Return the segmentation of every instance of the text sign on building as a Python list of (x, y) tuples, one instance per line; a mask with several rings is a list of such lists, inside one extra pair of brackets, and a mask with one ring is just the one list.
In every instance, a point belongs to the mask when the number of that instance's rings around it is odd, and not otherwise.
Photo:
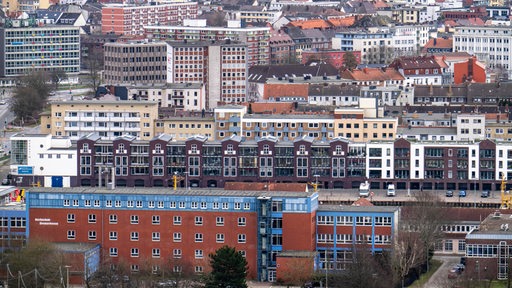
[(33, 173), (33, 167), (31, 166), (18, 166), (18, 175), (32, 175)]

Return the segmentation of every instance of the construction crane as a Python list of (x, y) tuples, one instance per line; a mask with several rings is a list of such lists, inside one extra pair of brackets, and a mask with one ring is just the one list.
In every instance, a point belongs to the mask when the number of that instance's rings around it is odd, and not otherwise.
[(506, 178), (504, 172), (502, 176), (501, 189), (501, 209), (510, 209), (512, 205), (512, 196), (509, 191), (506, 191)]

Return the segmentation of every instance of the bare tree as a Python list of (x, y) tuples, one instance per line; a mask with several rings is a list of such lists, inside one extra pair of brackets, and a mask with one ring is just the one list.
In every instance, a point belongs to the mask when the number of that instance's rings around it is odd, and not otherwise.
[(400, 231), (398, 235), (395, 236), (395, 243), (393, 253), (393, 258), (392, 263), (396, 274), (395, 275), (402, 284), (401, 286), (404, 287), (404, 283), (405, 277), (409, 274), (411, 270), (419, 266), (423, 263), (424, 259), (424, 250), (423, 244), (419, 238), (417, 233), (412, 232), (408, 231)]
[(313, 264), (314, 258), (291, 258), (280, 268), (286, 273), (277, 281), (284, 283), (296, 286), (300, 286), (309, 281), (313, 280)]
[(98, 88), (101, 84), (101, 73), (103, 69), (104, 62), (103, 57), (103, 53), (93, 53), (88, 56), (85, 60), (86, 62), (86, 66), (89, 72), (90, 81), (87, 86), (91, 89), (91, 91), (95, 94)]

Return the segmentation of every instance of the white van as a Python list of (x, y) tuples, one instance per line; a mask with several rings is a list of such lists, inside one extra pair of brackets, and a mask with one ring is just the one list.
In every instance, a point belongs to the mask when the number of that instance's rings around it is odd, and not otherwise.
[(393, 184), (389, 184), (387, 188), (387, 192), (386, 195), (389, 196), (393, 196), (397, 195), (395, 193), (395, 185)]
[(360, 184), (359, 191), (359, 196), (362, 197), (368, 197), (370, 194), (370, 185), (367, 181), (365, 182)]

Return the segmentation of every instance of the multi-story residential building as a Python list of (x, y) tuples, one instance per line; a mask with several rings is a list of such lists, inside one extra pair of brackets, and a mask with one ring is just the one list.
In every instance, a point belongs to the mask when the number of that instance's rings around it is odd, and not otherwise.
[(56, 136), (67, 136), (76, 139), (95, 132), (102, 138), (107, 139), (111, 139), (128, 134), (138, 139), (150, 139), (154, 137), (154, 122), (158, 117), (158, 103), (145, 101), (101, 101), (93, 102), (80, 100), (78, 101), (57, 101), (51, 103), (50, 114), (48, 118), (42, 117), (41, 132), (50, 134)]
[[(133, 273), (149, 267), (154, 273), (168, 269), (177, 272), (187, 269), (199, 274), (210, 271), (208, 255), (224, 245), (229, 245), (242, 252), (248, 263), (248, 278), (263, 281), (276, 281), (276, 258), (279, 253), (290, 251), (306, 251), (311, 253), (315, 252), (315, 215), (318, 208), (318, 194), (314, 192), (249, 191), (245, 190), (227, 191), (171, 191), (167, 188), (141, 189), (118, 188), (114, 190), (73, 188), (31, 188), (27, 200), (30, 234), (52, 242), (100, 244), (102, 257), (112, 264), (127, 263)], [(45, 225), (40, 222), (51, 223)]]
[(277, 64), (287, 64), (294, 63), (296, 59), (295, 58), (295, 44), (292, 38), (286, 33), (280, 30), (272, 30), (271, 35), (269, 40), (270, 44), (269, 49), (270, 47), (270, 64), (274, 65)]
[(395, 26), (390, 29), (393, 33), (393, 40), (392, 45), (397, 56), (410, 55), (415, 55), (424, 47), (431, 37), (436, 37), (438, 32), (431, 32), (436, 30), (435, 26), (426, 24), (422, 25), (405, 25)]
[(141, 85), (156, 84), (161, 84), (166, 83), (167, 69), (167, 44), (164, 42), (151, 42), (147, 41), (133, 41), (109, 43), (104, 44), (104, 65), (103, 82), (107, 85), (116, 85), (137, 84)]
[(454, 51), (467, 52), (470, 54), (474, 55), (481, 61), (485, 62), (488, 68), (500, 68), (507, 72), (508, 76), (512, 75), (511, 71), (512, 67), (512, 57), (510, 57), (510, 51), (512, 51), (512, 29), (508, 26), (475, 26), (467, 27), (456, 27), (453, 39), (453, 47)]
[(398, 70), (403, 76), (405, 78), (404, 83), (412, 86), (417, 84), (430, 85), (428, 84), (439, 85), (443, 83), (443, 78), (442, 74), (446, 67), (444, 63), (440, 64), (434, 56), (422, 56), (418, 57), (401, 57), (394, 60), (388, 67)]
[(199, 136), (207, 137), (210, 141), (214, 140), (215, 132), (215, 123), (213, 113), (201, 112), (180, 112), (173, 116), (160, 119), (155, 122), (155, 135), (167, 134), (174, 140), (179, 141), (184, 141), (192, 137)]
[(200, 111), (207, 108), (205, 85), (201, 83), (167, 83), (163, 85), (141, 85), (127, 86), (128, 92), (128, 98), (131, 100), (145, 100), (158, 103), (159, 108), (168, 107), (179, 110), (192, 111)]
[(485, 139), (485, 114), (458, 114), (456, 118), (457, 124), (456, 123), (457, 131), (457, 141), (474, 141), (478, 139)]
[[(409, 90), (413, 91), (413, 89), (404, 88), (403, 86), (367, 86), (365, 87), (361, 87), (360, 92), (360, 97), (371, 98), (377, 98), (379, 102), (379, 106), (405, 106), (405, 104), (412, 104), (413, 95)], [(411, 98), (411, 102), (407, 101)]]
[(196, 19), (198, 11), (198, 2), (173, 2), (169, 3), (152, 5), (136, 5), (114, 4), (106, 4), (102, 9), (102, 34), (111, 33), (123, 35), (142, 35), (144, 32), (144, 26), (149, 25), (175, 25), (182, 24), (185, 19)]
[(417, 8), (407, 7), (400, 7), (396, 9), (393, 9), (392, 18), (395, 22), (405, 24), (415, 24), (419, 23), (420, 16), (420, 12), (421, 10)]
[(168, 42), (167, 53), (167, 81), (170, 83), (198, 83), (204, 85), (205, 89), (205, 100), (204, 104), (199, 106), (209, 109), (216, 107), (219, 102), (230, 103), (241, 103), (246, 101), (247, 80), (249, 57), (251, 49), (245, 44), (235, 43), (230, 40), (218, 42), (208, 42), (202, 41), (190, 42), (186, 41), (180, 42)]
[(154, 25), (150, 25), (144, 26), (145, 34), (154, 39), (181, 41), (185, 40), (189, 43), (195, 41), (225, 41), (228, 39), (246, 44), (247, 48), (247, 66), (260, 65), (267, 65), (270, 63), (269, 58), (270, 52), (269, 47), (270, 31), (270, 27), (242, 27), (240, 21), (228, 21), (228, 27), (210, 27), (206, 26), (206, 20), (186, 20), (182, 26)]
[[(403, 139), (384, 141), (354, 142), (341, 138), (319, 141), (306, 136), (290, 141), (284, 141), (272, 136), (262, 137), (258, 140), (247, 140), (238, 135), (219, 141), (209, 141), (206, 136), (197, 136), (178, 142), (168, 135), (163, 134), (150, 140), (140, 140), (127, 136), (103, 140), (96, 133), (81, 138), (70, 146), (40, 146), (38, 142), (28, 141), (31, 136), (19, 134), (13, 143), (11, 174), (15, 177), (21, 177), (19, 185), (26, 186), (39, 182), (42, 186), (49, 187), (53, 185), (86, 186), (103, 186), (109, 182), (117, 186), (172, 187), (175, 174), (182, 176), (179, 185), (183, 187), (224, 187), (226, 182), (295, 182), (302, 183), (319, 181), (324, 189), (357, 188), (361, 182), (368, 181), (373, 189), (385, 189), (389, 183), (395, 184), (397, 189), (426, 190), (500, 190), (501, 175), (512, 178), (511, 158), (512, 146), (509, 142), (483, 140), (478, 141), (430, 140)], [(75, 159), (76, 171), (69, 171), (69, 180), (63, 178), (60, 172), (49, 168), (46, 159), (54, 159), (65, 150), (70, 156), (68, 161)], [(391, 130), (389, 126), (382, 128), (377, 122), (376, 133), (381, 133), (382, 129)], [(229, 127), (238, 128), (231, 123)], [(348, 124), (348, 118), (343, 124)]]
[(394, 57), (393, 42), (393, 34), (388, 28), (384, 29), (371, 29), (367, 31), (349, 31), (336, 33), (334, 38), (332, 38), (332, 49), (338, 49), (344, 51), (361, 51), (361, 63), (366, 64), (383, 64), (390, 63)]
[(80, 70), (80, 42), (79, 27), (59, 25), (35, 26), (31, 26), (29, 20), (11, 20), (4, 27), (0, 29), (0, 76), (4, 77), (21, 76), (33, 70), (50, 71), (58, 69), (64, 71), (72, 82), (77, 82), (78, 74)]
[(223, 10), (226, 14), (226, 18), (230, 20), (234, 20), (243, 21), (246, 23), (272, 23), (278, 19), (284, 13), (279, 10), (267, 10), (267, 7), (263, 6), (243, 5), (237, 10), (229, 10), (225, 8)]

